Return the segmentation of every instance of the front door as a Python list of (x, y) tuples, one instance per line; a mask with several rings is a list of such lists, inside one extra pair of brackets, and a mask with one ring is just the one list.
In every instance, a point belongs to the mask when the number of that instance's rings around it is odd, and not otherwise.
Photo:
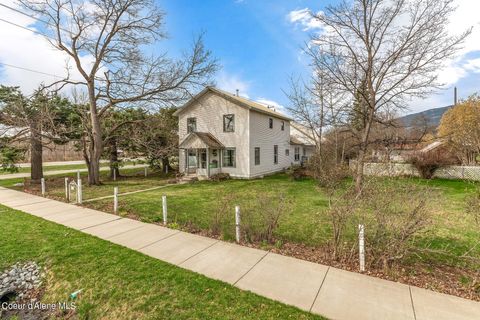
[(196, 150), (189, 150), (188, 153), (188, 173), (196, 173), (196, 170), (198, 166), (197, 163), (197, 159)]

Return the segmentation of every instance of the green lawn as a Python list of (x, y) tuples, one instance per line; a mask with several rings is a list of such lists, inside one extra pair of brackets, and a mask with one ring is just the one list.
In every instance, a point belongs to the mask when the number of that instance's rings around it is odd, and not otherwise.
[(52, 303), (66, 300), (71, 292), (83, 289), (77, 301), (79, 319), (321, 319), (319, 317), (236, 288), (224, 283), (179, 268), (136, 252), (83, 233), (13, 210), (0, 206), (0, 242), (1, 246), (0, 271), (17, 262), (34, 260), (47, 270), (45, 294), (41, 302)]
[[(292, 202), (287, 213), (280, 219), (278, 228), (275, 232), (276, 247), (286, 249), (283, 253), (318, 261), (316, 257), (321, 256), (332, 237), (331, 217), (326, 212), (329, 200), (324, 190), (311, 179), (293, 181), (285, 174), (277, 174), (263, 179), (245, 180), (230, 180), (221, 182), (203, 181), (189, 184), (173, 185), (155, 190), (122, 196), (119, 200), (119, 214), (152, 223), (162, 222), (162, 195), (166, 195), (168, 200), (169, 226), (195, 232), (209, 232), (213, 218), (221, 205), (221, 198), (232, 197), (225, 209), (227, 220), (223, 235), (225, 240), (234, 240), (234, 207), (248, 208), (252, 201), (262, 194), (283, 195)], [(414, 178), (399, 178), (394, 181), (404, 185), (427, 186), (435, 192), (429, 202), (432, 208), (432, 221), (426, 230), (414, 239), (416, 251), (410, 258), (405, 260), (400, 269), (405, 268), (401, 273), (408, 277), (421, 270), (425, 276), (439, 278), (462, 289), (475, 283), (474, 275), (480, 268), (480, 229), (472, 217), (465, 214), (465, 197), (478, 188), (478, 184), (457, 180), (426, 180)], [(113, 194), (113, 186), (119, 186), (120, 193), (164, 185), (169, 178), (161, 174), (153, 173), (146, 180), (138, 169), (123, 171), (132, 176), (115, 182), (108, 180), (105, 172), (102, 186), (84, 187), (84, 199)], [(63, 197), (63, 180), (59, 178), (51, 181), (47, 178), (47, 189), (50, 196)], [(86, 203), (85, 205), (108, 212), (113, 211), (113, 200), (110, 198)], [(302, 252), (288, 251), (287, 244), (303, 247)], [(349, 231), (349, 239), (356, 239), (356, 228), (351, 227)], [(16, 180), (0, 181), (0, 185), (11, 187)], [(450, 276), (442, 278), (447, 269), (455, 280), (446, 280)], [(392, 180), (381, 178), (386, 183)], [(423, 189), (414, 189), (421, 193)]]

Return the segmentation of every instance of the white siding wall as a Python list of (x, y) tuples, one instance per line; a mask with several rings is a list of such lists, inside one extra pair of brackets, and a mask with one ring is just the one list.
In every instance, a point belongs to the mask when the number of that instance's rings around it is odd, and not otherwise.
[[(236, 148), (236, 168), (224, 168), (222, 165), (222, 171), (236, 177), (249, 177), (249, 149), (248, 145), (249, 141), (249, 110), (232, 103), (229, 101), (211, 93), (207, 93), (197, 102), (179, 114), (179, 137), (180, 143), (184, 140), (187, 135), (187, 118), (194, 117), (197, 119), (197, 132), (208, 132), (215, 136), (226, 147), (232, 147)], [(235, 132), (223, 132), (223, 114), (235, 114)], [(185, 155), (181, 149), (179, 162), (180, 170), (183, 171), (185, 166)]]
[[(279, 171), (289, 167), (293, 159), (293, 148), (290, 147), (290, 128), (289, 121), (283, 120), (285, 125), (285, 129), (281, 131), (281, 124), (282, 120), (274, 117), (250, 110), (250, 176), (253, 177)], [(254, 147), (260, 147), (260, 165), (255, 165), (254, 156)], [(274, 145), (278, 145), (278, 164), (274, 164)], [(269, 129), (269, 118), (273, 118), (273, 129)], [(288, 157), (285, 154), (285, 149), (290, 149), (290, 153)]]

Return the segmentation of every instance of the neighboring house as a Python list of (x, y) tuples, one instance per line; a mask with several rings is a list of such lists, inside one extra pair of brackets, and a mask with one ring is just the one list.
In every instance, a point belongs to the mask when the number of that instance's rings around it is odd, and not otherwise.
[(179, 172), (208, 177), (217, 173), (229, 173), (232, 177), (247, 178), (260, 177), (264, 175), (284, 170), (294, 164), (299, 164), (307, 159), (312, 152), (312, 146), (298, 138), (291, 136), (291, 119), (267, 106), (212, 87), (207, 87), (174, 113), (179, 119)]

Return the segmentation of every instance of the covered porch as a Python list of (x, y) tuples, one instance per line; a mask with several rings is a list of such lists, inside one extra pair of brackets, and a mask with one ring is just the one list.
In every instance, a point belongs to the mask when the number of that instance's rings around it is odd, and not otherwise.
[(208, 178), (212, 175), (221, 172), (222, 166), (222, 150), (225, 148), (223, 144), (218, 141), (212, 134), (201, 132), (191, 132), (180, 145), (178, 149), (183, 150), (184, 163), (184, 167), (183, 169), (185, 174), (194, 174), (198, 176), (203, 176)]

